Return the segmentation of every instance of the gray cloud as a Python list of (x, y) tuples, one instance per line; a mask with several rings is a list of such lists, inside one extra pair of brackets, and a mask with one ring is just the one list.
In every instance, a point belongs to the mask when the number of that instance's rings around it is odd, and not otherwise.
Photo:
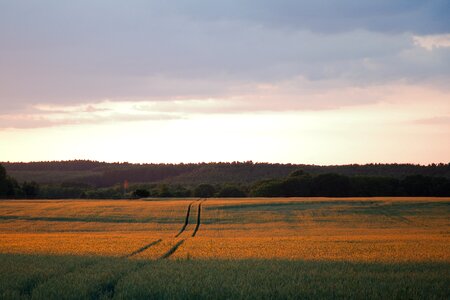
[(172, 120), (185, 118), (184, 115), (171, 113), (158, 113), (150, 112), (138, 114), (120, 113), (115, 112), (106, 116), (96, 115), (94, 114), (81, 117), (79, 116), (73, 116), (68, 113), (66, 117), (62, 118), (53, 119), (44, 114), (35, 114), (16, 116), (14, 118), (10, 118), (0, 115), (0, 130), (9, 129), (22, 129), (37, 128), (61, 126), (74, 125), (99, 124), (107, 123), (128, 122), (151, 121)]
[[(203, 0), (193, 2), (184, 0), (172, 1), (32, 1), (12, 0), (0, 2), (0, 102), (3, 111), (22, 111), (28, 106), (40, 103), (54, 103), (65, 104), (98, 102), (103, 99), (118, 100), (167, 100), (189, 98), (209, 98), (251, 94), (253, 87), (262, 84), (275, 84), (301, 77), (311, 81), (341, 80), (343, 86), (367, 85), (400, 80), (415, 82), (448, 81), (450, 70), (450, 48), (441, 48), (430, 51), (414, 44), (413, 34), (450, 33), (448, 1), (310, 1), (280, 1), (254, 0), (214, 2)], [(339, 107), (341, 99), (333, 103), (319, 107)], [(315, 105), (296, 105), (300, 107)]]
[(215, 2), (205, 0), (191, 1), (190, 0), (178, 1), (180, 5), (166, 4), (165, 9), (189, 15), (197, 19), (204, 19), (213, 20), (222, 19), (243, 20), (258, 23), (268, 27), (278, 26), (289, 29), (304, 29), (313, 31), (330, 33), (342, 31), (350, 31), (356, 29), (364, 29), (372, 31), (393, 32), (412, 32), (421, 34), (444, 33), (450, 31), (450, 24), (448, 17), (450, 10), (450, 3), (445, 0), (433, 0), (429, 1), (413, 0), (399, 0), (393, 1), (389, 0), (369, 1), (350, 0), (330, 1), (304, 0), (283, 0), (279, 1), (265, 0), (234, 0)]

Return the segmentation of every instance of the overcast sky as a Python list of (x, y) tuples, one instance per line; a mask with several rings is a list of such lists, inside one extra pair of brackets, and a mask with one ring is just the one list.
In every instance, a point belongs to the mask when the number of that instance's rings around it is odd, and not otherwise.
[(378, 162), (408, 162), (417, 163), (450, 162), (450, 1), (381, 0), (303, 1), (296, 0), (158, 1), (122, 1), (0, 0), (0, 160), (23, 161), (65, 159), (94, 159), (111, 161), (162, 162), (228, 161), (241, 160), (327, 164)]

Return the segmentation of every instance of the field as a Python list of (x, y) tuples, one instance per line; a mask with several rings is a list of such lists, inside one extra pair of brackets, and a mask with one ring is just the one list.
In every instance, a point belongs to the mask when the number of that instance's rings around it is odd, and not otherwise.
[(42, 299), (77, 298), (242, 298), (425, 298), (448, 299), (450, 294), (450, 198), (307, 198), (243, 199), (66, 200), (0, 201), (0, 299), (31, 298)]

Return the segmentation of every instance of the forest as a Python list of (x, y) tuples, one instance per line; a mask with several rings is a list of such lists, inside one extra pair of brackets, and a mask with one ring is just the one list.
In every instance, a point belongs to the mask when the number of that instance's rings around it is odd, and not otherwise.
[(360, 197), (383, 196), (450, 196), (450, 164), (435, 164), (426, 166), (407, 164), (382, 164), (327, 166), (258, 163), (248, 162), (183, 164), (146, 164), (108, 163), (92, 161), (65, 161), (61, 162), (4, 163), (4, 167), (0, 167), (0, 198), (44, 198), (53, 199), (76, 198), (101, 198), (190, 197)]
[(231, 183), (235, 184), (240, 183), (250, 184), (260, 180), (277, 179), (283, 178), (298, 169), (312, 175), (318, 175), (326, 173), (334, 173), (349, 176), (366, 176), (389, 177), (400, 179), (412, 175), (419, 175), (450, 178), (450, 163), (444, 164), (417, 165), (413, 164), (367, 164), (363, 165), (353, 164), (347, 165), (325, 166), (298, 164), (256, 163), (251, 161), (243, 162), (233, 162), (174, 164), (146, 164), (112, 163), (84, 160), (37, 162), (23, 163), (0, 162), (9, 174), (20, 182), (27, 181), (34, 181), (40, 184), (58, 183), (63, 184), (84, 184), (94, 187), (108, 187), (122, 183), (126, 180), (131, 183), (156, 183), (197, 185), (202, 183), (215, 184)]

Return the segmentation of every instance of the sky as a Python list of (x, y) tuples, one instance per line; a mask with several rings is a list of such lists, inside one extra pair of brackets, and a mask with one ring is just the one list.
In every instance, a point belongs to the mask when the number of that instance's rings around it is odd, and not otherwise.
[(241, 161), (316, 164), (383, 163), (450, 163), (450, 0), (380, 0), (229, 0), (225, 1), (189, 0), (134, 0), (126, 1), (104, 0), (0, 0), (0, 161), (37, 161), (85, 159), (115, 162), (158, 163)]

